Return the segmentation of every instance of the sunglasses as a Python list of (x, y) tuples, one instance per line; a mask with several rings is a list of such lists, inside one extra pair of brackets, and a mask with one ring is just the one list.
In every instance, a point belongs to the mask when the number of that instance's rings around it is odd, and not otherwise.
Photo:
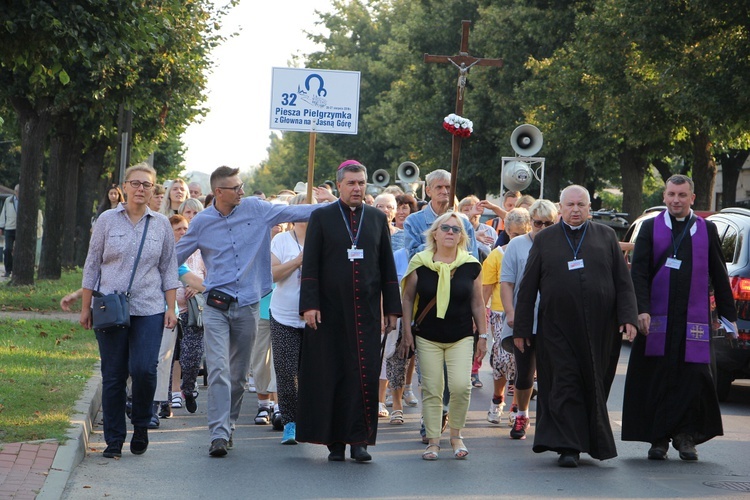
[(532, 220), (533, 225), (537, 228), (548, 227), (554, 224), (554, 223), (555, 222), (551, 221)]
[(458, 234), (461, 232), (461, 228), (458, 226), (453, 226), (446, 224), (442, 224), (444, 225), (440, 225), (440, 230), (445, 233), (447, 233), (451, 232), (454, 234)]
[(236, 186), (217, 186), (218, 189), (223, 189), (232, 190), (236, 193), (239, 193), (240, 191), (244, 191), (244, 183)]

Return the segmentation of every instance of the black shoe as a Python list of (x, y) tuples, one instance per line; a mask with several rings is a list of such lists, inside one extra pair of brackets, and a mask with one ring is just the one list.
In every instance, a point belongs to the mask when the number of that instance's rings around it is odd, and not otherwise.
[(130, 443), (130, 451), (136, 455), (140, 455), (146, 452), (149, 443), (148, 436), (148, 429), (145, 427), (134, 427), (133, 436)]
[(185, 407), (189, 413), (195, 413), (197, 409), (197, 403), (195, 395), (191, 392), (189, 393), (184, 393)]
[(284, 424), (283, 424), (281, 415), (280, 411), (274, 411), (271, 418), (271, 422), (273, 426), (273, 429), (277, 431), (283, 431), (284, 429)]
[(120, 458), (122, 455), (122, 442), (114, 442), (116, 443), (109, 444), (103, 452), (103, 457), (108, 458)]
[(669, 445), (669, 439), (665, 439), (654, 442), (651, 447), (648, 451), (648, 459), (653, 460), (664, 460), (667, 458), (667, 454)]
[(222, 457), (227, 455), (227, 444), (228, 446), (227, 440), (221, 438), (217, 438), (212, 441), (209, 451), (209, 455), (213, 457)]
[(4, 278), (7, 278), (11, 276), (11, 273), (9, 272), (5, 272), (3, 275)]
[(335, 443), (328, 446), (329, 451), (328, 460), (331, 461), (345, 461), (345, 443)]
[(687, 434), (679, 434), (673, 438), (673, 445), (679, 452), (680, 459), (686, 461), (698, 461), (698, 456), (692, 436)]
[(351, 458), (358, 462), (366, 462), (372, 460), (371, 455), (367, 451), (367, 445), (351, 445), (350, 448), (351, 448), (350, 453)]
[(171, 407), (171, 403), (166, 401), (160, 403), (160, 408), (158, 414), (159, 418), (169, 418), (173, 416), (172, 410)]
[(574, 468), (578, 467), (580, 456), (579, 452), (573, 451), (572, 450), (560, 453), (560, 456), (558, 460), (558, 466), (566, 468)]

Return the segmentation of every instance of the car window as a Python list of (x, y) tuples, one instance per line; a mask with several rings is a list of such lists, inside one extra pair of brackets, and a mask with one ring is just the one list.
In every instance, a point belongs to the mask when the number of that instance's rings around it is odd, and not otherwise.
[(724, 234), (720, 237), (722, 252), (723, 253), (725, 262), (730, 264), (736, 262), (739, 256), (739, 238), (737, 230), (733, 227), (728, 225)]

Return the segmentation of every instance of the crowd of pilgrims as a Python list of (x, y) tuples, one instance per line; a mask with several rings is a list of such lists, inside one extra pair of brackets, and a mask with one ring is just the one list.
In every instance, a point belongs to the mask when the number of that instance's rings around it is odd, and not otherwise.
[[(408, 417), (403, 408), (421, 406), (420, 435), (427, 447), (421, 455), (424, 460), (437, 460), (441, 435), (450, 426), (450, 444), (454, 458), (463, 459), (469, 454), (460, 434), (466, 420), (472, 390), (485, 386), (479, 375), (483, 362), (489, 362), (492, 374), (491, 391), (483, 391), (487, 398), (486, 420), (493, 425), (508, 425), (510, 438), (523, 440), (530, 425), (529, 405), (536, 392), (536, 359), (534, 342), (513, 337), (514, 323), (520, 331), (535, 333), (537, 328), (532, 296), (522, 298), (525, 310), (520, 312), (519, 288), (536, 235), (560, 222), (560, 204), (515, 192), (506, 192), (499, 205), (472, 195), (449, 203), (450, 174), (440, 169), (426, 177), (428, 202), (391, 185), (374, 196), (367, 194), (363, 201), (385, 214), (398, 281), (402, 295), (404, 317), (392, 332), (388, 321), (382, 320), (377, 416), (392, 426), (403, 425)], [(273, 225), (270, 237), (270, 264), (274, 290), (259, 301), (260, 319), (250, 355), (250, 372), (246, 374), (245, 390), (257, 394), (258, 408), (253, 423), (282, 430), (281, 444), (298, 444), (297, 411), (300, 406), (300, 355), (307, 323), (300, 313), (304, 255), (308, 222)], [(206, 368), (203, 325), (190, 320), (188, 300), (204, 291), (207, 268), (198, 249), (182, 264), (175, 299), (177, 328), (165, 328), (161, 343), (153, 405), (147, 428), (156, 429), (178, 409), (197, 412), (198, 378)], [(152, 187), (147, 207), (168, 217), (176, 245), (188, 232), (193, 217), (211, 204), (213, 194), (203, 195), (200, 185), (176, 179), (159, 186), (144, 180), (127, 180), (123, 185), (132, 196), (141, 196)], [(332, 185), (316, 187), (311, 201), (305, 192), (285, 190), (269, 197), (258, 191), (252, 194), (273, 204), (296, 205), (337, 201)], [(107, 191), (93, 225), (110, 210), (129, 210), (119, 185), (112, 185)], [(602, 236), (592, 227), (590, 245), (598, 251), (620, 253), (613, 235)], [(119, 456), (124, 437), (110, 431), (104, 456)], [(635, 337), (635, 304), (630, 283), (627, 304), (628, 336)], [(561, 466), (577, 466), (579, 448), (566, 456), (564, 444), (549, 449), (561, 453)], [(617, 454), (606, 438), (602, 449), (587, 450), (594, 458), (607, 459)], [(579, 186), (568, 193), (580, 207), (588, 206)], [(217, 457), (227, 453), (222, 439), (217, 449), (214, 439), (210, 454)], [(571, 236), (580, 245), (587, 233), (585, 224), (572, 228), (585, 230)], [(614, 263), (629, 284), (624, 259)], [(219, 186), (240, 196), (245, 186)], [(93, 289), (94, 280), (84, 272), (84, 290)], [(602, 373), (607, 393), (614, 373)], [(143, 453), (148, 442), (144, 433), (141, 444), (132, 453)], [(681, 452), (681, 459), (697, 459), (691, 442), (689, 455)], [(573, 252), (568, 228), (560, 227)], [(232, 446), (233, 421), (228, 433), (228, 447)], [(166, 312), (165, 326), (170, 326), (170, 311)], [(370, 460), (365, 446), (360, 458)], [(84, 313), (81, 324), (90, 326)], [(330, 445), (333, 457), (340, 453)], [(305, 437), (302, 442), (319, 442)], [(491, 211), (493, 218), (482, 220)]]
[[(470, 195), (455, 203), (456, 211), (467, 217), (474, 231), (475, 244), (482, 266), (482, 291), (486, 309), (487, 330), (493, 339), (489, 361), (492, 367), (492, 395), (488, 400), (487, 420), (493, 424), (508, 424), (512, 439), (523, 439), (529, 425), (528, 404), (535, 390), (526, 387), (520, 405), (514, 390), (516, 372), (514, 354), (503, 349), (501, 340), (513, 334), (506, 324), (503, 335), (503, 305), (500, 289), (501, 268), (506, 247), (512, 238), (540, 231), (556, 219), (556, 209), (552, 203), (508, 190), (500, 206)], [(282, 444), (296, 444), (294, 415), (297, 404), (295, 365), (300, 346), (294, 331), (305, 328), (297, 310), (299, 295), (298, 268), (302, 260), (307, 223), (284, 223), (273, 227), (271, 250), (275, 291), (261, 299), (260, 318), (246, 389), (258, 396), (258, 410), (253, 422), (258, 425), (270, 425), (283, 432)], [(174, 349), (162, 349), (154, 410), (149, 428), (156, 429), (161, 425), (160, 419), (171, 417), (176, 409), (184, 408), (192, 414), (197, 410), (198, 380), (203, 371), (202, 327), (188, 325), (187, 298), (203, 290), (200, 284), (206, 275), (199, 250), (188, 261), (189, 273), (182, 276), (177, 295), (179, 322), (177, 341), (170, 339)], [(418, 407), (419, 354), (404, 359), (396, 353), (397, 331), (386, 337), (380, 380), (378, 416), (394, 425), (405, 424), (404, 406)], [(186, 231), (193, 217), (211, 203), (212, 195), (203, 195), (200, 185), (177, 179), (156, 187), (148, 207), (169, 217), (177, 242)], [(379, 194), (365, 196), (365, 202), (385, 213), (390, 224), (391, 244), (400, 282), (411, 256), (405, 245), (404, 224), (408, 216), (427, 207), (428, 202), (395, 186), (389, 186)], [(282, 189), (278, 194), (268, 196), (258, 191), (252, 194), (275, 204), (307, 204), (307, 194)], [(99, 214), (125, 200), (118, 185), (112, 185), (100, 206)], [(484, 360), (474, 358), (471, 370), (471, 383), (474, 388), (484, 387), (478, 373)], [(441, 430), (448, 424), (447, 388)], [(479, 220), (488, 209), (497, 215), (485, 222)], [(330, 193), (329, 201), (335, 199), (331, 185), (320, 185)], [(420, 432), (425, 445), (428, 441), (423, 422)], [(524, 262), (525, 256), (519, 255), (513, 265)], [(522, 267), (513, 272), (520, 279)], [(506, 398), (509, 402), (509, 411), (505, 414)], [(545, 224), (538, 224), (537, 212)], [(512, 290), (515, 281), (507, 282)]]

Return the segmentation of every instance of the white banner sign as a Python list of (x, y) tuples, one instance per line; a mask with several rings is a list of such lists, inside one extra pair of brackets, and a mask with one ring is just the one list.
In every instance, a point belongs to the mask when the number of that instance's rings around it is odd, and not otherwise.
[(278, 130), (326, 133), (357, 134), (359, 102), (360, 72), (291, 68), (273, 68), (270, 128)]

